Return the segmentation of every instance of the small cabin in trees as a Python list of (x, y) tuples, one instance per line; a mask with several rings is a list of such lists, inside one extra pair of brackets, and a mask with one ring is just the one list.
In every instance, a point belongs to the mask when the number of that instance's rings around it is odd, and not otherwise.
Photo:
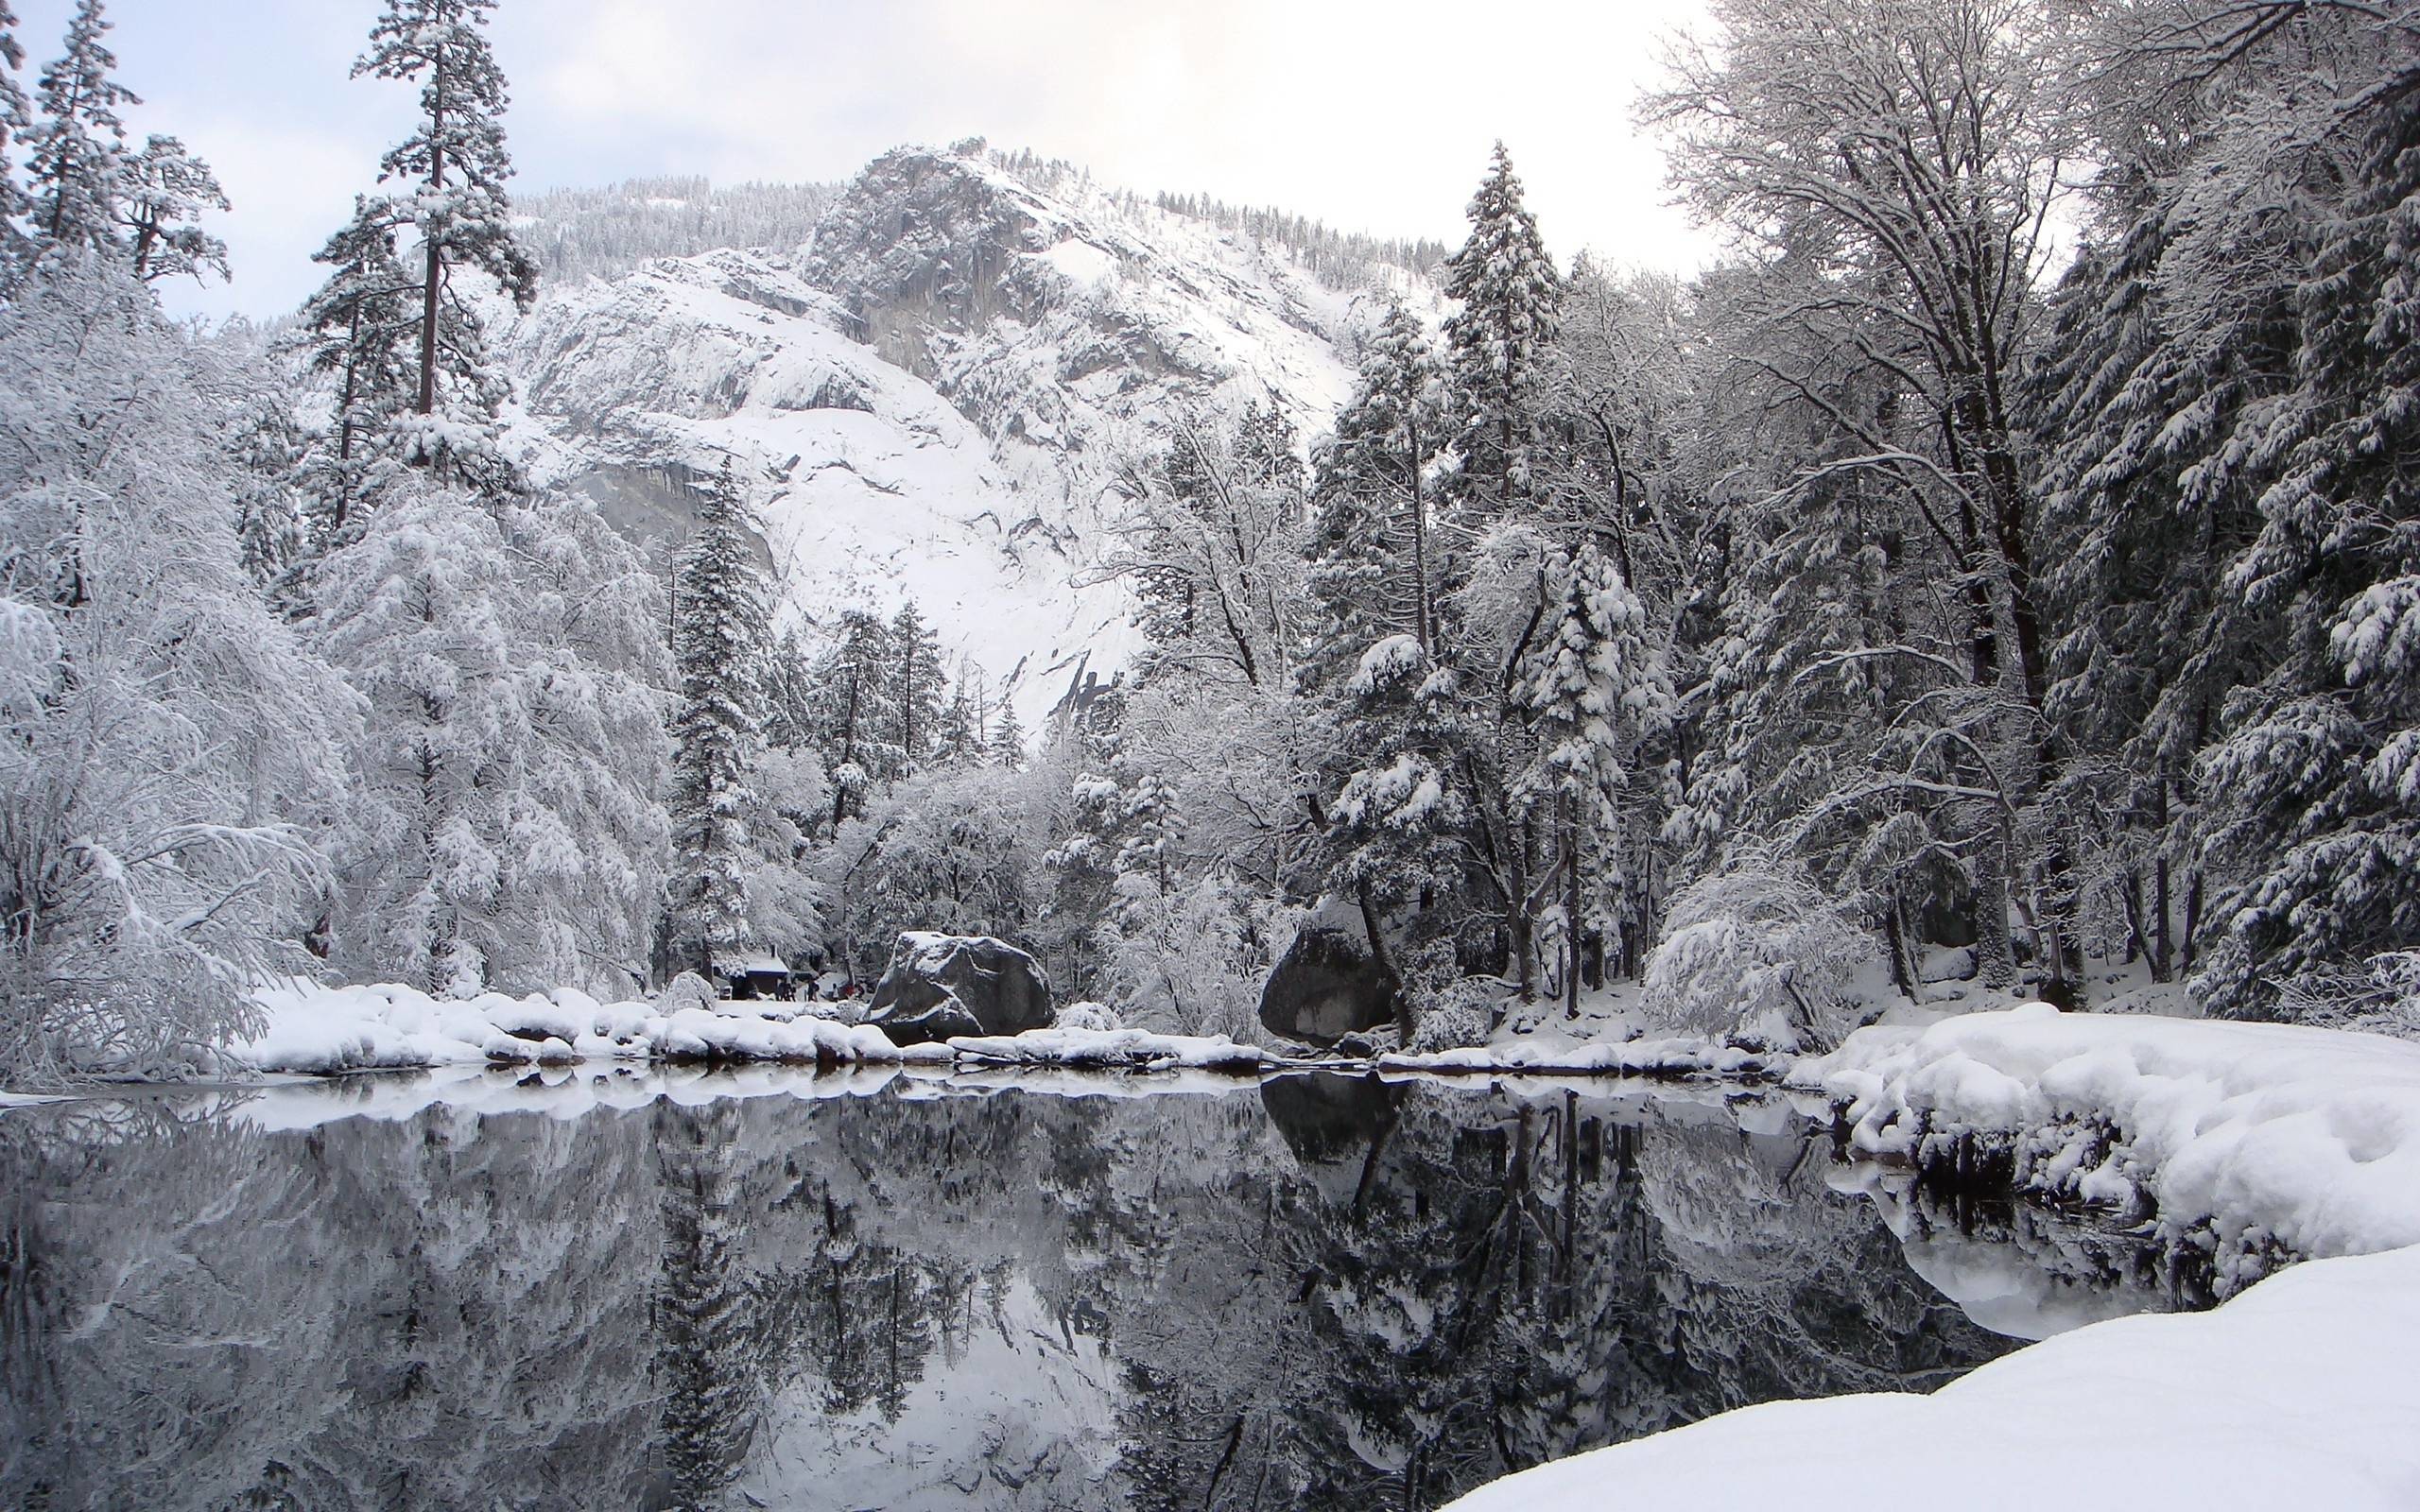
[(786, 1001), (795, 997), (795, 977), (787, 964), (770, 954), (760, 953), (735, 958), (720, 966), (720, 972), (728, 985), (728, 996), (735, 1001)]

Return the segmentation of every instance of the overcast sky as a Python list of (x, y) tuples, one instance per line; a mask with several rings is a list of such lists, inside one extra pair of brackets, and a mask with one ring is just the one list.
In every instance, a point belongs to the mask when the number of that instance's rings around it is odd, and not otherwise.
[[(1659, 151), (1630, 126), (1633, 91), (1654, 75), (1658, 39), (1695, 15), (1698, 0), (1497, 0), (1479, 6), (1400, 0), (502, 0), (492, 31), (515, 98), (507, 125), (523, 191), (661, 173), (705, 173), (719, 181), (842, 180), (886, 146), (980, 136), (1091, 166), (1098, 180), (1142, 190), (1195, 190), (1313, 215), (1342, 229), (1459, 240), (1462, 209), (1497, 136), (1509, 145), (1550, 248), (1563, 260), (1584, 246), (1616, 262), (1685, 267), (1705, 246), (1667, 203)], [(174, 132), (215, 165), (235, 207), (217, 228), (233, 249), (234, 284), (166, 291), (174, 309), (268, 315), (293, 307), (317, 280), (308, 257), (374, 179), (376, 156), (405, 129), (414, 94), (405, 85), (347, 77), (379, 0), (108, 0), (122, 80), (144, 97), (131, 130)], [(53, 58), (73, 0), (14, 0), (31, 66)]]

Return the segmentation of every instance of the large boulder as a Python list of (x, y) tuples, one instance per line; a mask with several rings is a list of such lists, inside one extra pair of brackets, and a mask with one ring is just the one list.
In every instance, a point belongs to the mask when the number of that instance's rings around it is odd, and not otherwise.
[(1377, 962), (1357, 909), (1331, 902), (1311, 913), (1266, 983), (1259, 1010), (1260, 1022), (1275, 1036), (1329, 1047), (1349, 1036), (1392, 1023), (1398, 1003), (1394, 982)]
[(1047, 978), (1041, 964), (1030, 954), (995, 938), (911, 932), (900, 935), (887, 970), (875, 988), (867, 1022), (901, 1046), (967, 1036), (1006, 1036), (1053, 1025), (1055, 1019)]

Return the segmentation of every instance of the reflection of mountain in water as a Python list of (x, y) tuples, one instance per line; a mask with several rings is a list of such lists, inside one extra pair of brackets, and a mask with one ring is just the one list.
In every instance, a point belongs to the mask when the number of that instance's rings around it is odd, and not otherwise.
[(0, 1122), (0, 1323), (9, 1406), (0, 1423), (0, 1503), (36, 1507), (1184, 1507), (1432, 1505), (1493, 1475), (1755, 1400), (1936, 1383), (2005, 1349), (1912, 1275), (1870, 1205), (1833, 1193), (1795, 1135), (1751, 1133), (1722, 1108), (1297, 1078), (1219, 1097), (1085, 1098), (939, 1091), (827, 1099), (670, 1100), (566, 1118), (446, 1109), (265, 1131), (239, 1108), (188, 1100), (78, 1104)]

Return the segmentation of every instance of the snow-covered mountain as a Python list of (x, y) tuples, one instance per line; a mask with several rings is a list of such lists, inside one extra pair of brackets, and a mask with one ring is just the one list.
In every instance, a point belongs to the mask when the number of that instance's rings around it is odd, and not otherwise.
[[(1328, 287), (1287, 247), (1095, 188), (1063, 169), (1018, 172), (972, 146), (945, 151), (902, 147), (876, 160), (837, 198), (807, 247), (793, 251), (717, 249), (549, 290), (531, 312), (505, 322), (501, 344), (522, 392), (518, 421), (536, 479), (582, 490), (640, 536), (677, 539), (686, 526), (683, 482), (732, 455), (761, 475), (767, 543), (784, 585), (785, 613), (820, 621), (856, 602), (886, 609), (912, 593), (951, 645), (1012, 688), (1030, 729), (1083, 668), (1106, 674), (1133, 649), (1125, 590), (1098, 570), (1127, 507), (1111, 484), (1119, 461), (1158, 451), (1175, 421), (1276, 396), (1307, 440), (1325, 429), (1349, 389), (1357, 335), (1376, 318), (1374, 293)], [(1435, 294), (1418, 275), (1382, 265), (1365, 281), (1433, 306)]]

